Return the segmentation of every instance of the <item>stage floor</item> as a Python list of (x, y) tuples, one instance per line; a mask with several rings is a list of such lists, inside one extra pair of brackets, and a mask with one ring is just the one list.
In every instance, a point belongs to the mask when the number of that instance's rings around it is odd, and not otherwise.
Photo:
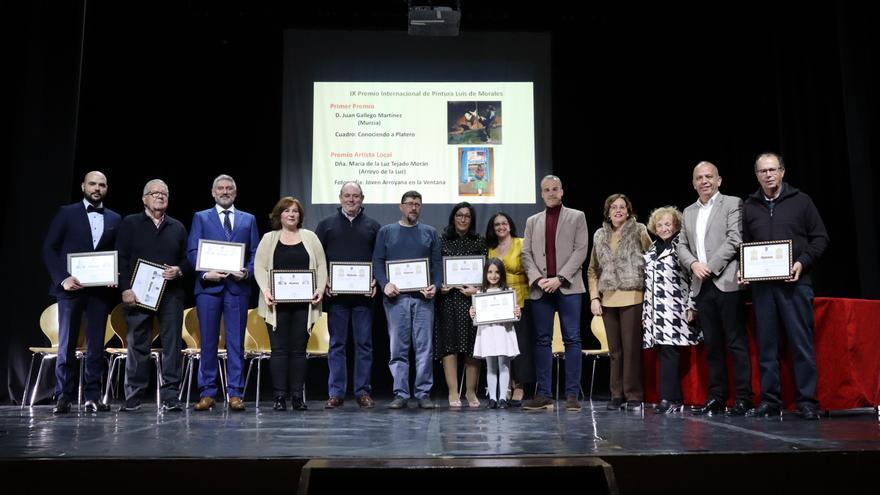
[(146, 404), (139, 412), (86, 414), (77, 412), (54, 416), (50, 405), (31, 408), (0, 406), (0, 458), (11, 459), (103, 459), (197, 458), (210, 459), (417, 458), (527, 456), (549, 456), (554, 457), (635, 455), (816, 452), (880, 452), (880, 424), (876, 410), (867, 409), (838, 413), (818, 421), (803, 421), (788, 411), (782, 418), (698, 417), (688, 413), (665, 416), (655, 415), (649, 406), (644, 412), (605, 411), (603, 402), (585, 402), (582, 412), (526, 412), (519, 409), (497, 410), (452, 410), (442, 407), (431, 411), (417, 409), (411, 401), (409, 410), (393, 411), (386, 408), (388, 400), (379, 401), (375, 409), (361, 411), (351, 399), (341, 410), (325, 411), (319, 401), (310, 402), (308, 412), (275, 412), (268, 401), (257, 411), (250, 402), (245, 413), (228, 413), (223, 406), (209, 412), (186, 412), (157, 414), (155, 405)]

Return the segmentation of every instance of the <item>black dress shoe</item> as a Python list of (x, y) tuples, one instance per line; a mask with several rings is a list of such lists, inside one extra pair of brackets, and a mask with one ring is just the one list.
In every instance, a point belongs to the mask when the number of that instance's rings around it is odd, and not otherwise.
[(70, 412), (71, 408), (71, 402), (65, 399), (59, 399), (53, 409), (53, 414), (66, 414)]
[(815, 405), (810, 404), (806, 404), (798, 408), (798, 414), (802, 419), (807, 420), (820, 420), (820, 414)]
[(692, 414), (697, 415), (704, 415), (708, 414), (721, 413), (725, 411), (725, 401), (721, 399), (715, 398), (711, 398), (702, 406), (695, 407), (691, 410)]
[(752, 404), (748, 401), (740, 399), (737, 399), (734, 403), (733, 407), (728, 410), (726, 414), (728, 416), (742, 416), (746, 415), (748, 411), (752, 408)]
[(765, 402), (763, 402), (756, 408), (750, 409), (746, 414), (747, 417), (768, 417), (777, 416), (781, 415), (781, 406)]
[(658, 405), (655, 409), (655, 414), (670, 414), (682, 411), (683, 407), (682, 403), (679, 401), (670, 401), (663, 399)]
[(287, 408), (286, 401), (284, 397), (282, 396), (277, 396), (274, 401), (273, 410), (280, 411), (285, 411)]
[(496, 409), (498, 408), (498, 404), (496, 400), (490, 399), (487, 404), (486, 407), (488, 409)]
[(298, 397), (294, 396), (291, 401), (293, 410), (302, 411), (308, 409), (307, 404), (303, 401), (302, 397)]
[(88, 413), (105, 412), (111, 410), (109, 405), (91, 400), (87, 400), (83, 406), (83, 412)]
[(611, 398), (613, 399), (606, 404), (606, 410), (620, 410), (624, 408), (624, 402), (622, 398)]

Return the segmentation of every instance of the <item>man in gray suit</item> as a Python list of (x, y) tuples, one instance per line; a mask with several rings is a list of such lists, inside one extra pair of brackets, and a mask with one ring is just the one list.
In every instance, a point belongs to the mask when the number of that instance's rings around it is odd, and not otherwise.
[(677, 252), (681, 265), (692, 273), (691, 290), (696, 306), (698, 320), (703, 331), (706, 346), (709, 371), (709, 383), (708, 400), (704, 405), (693, 410), (694, 414), (719, 413), (725, 411), (727, 395), (727, 376), (725, 346), (733, 358), (736, 399), (728, 415), (744, 415), (752, 406), (751, 368), (742, 297), (737, 281), (738, 249), (742, 239), (742, 201), (736, 197), (723, 195), (719, 191), (722, 180), (715, 164), (704, 161), (697, 164), (693, 172), (693, 186), (699, 196), (699, 200), (684, 210), (684, 223)]
[(562, 206), (563, 191), (561, 181), (557, 176), (549, 175), (541, 180), (541, 194), (547, 209), (528, 218), (522, 246), (522, 260), (529, 282), (529, 297), (532, 301), (532, 312), (535, 331), (535, 361), (537, 380), (537, 390), (534, 399), (523, 403), (523, 410), (554, 410), (554, 403), (550, 396), (552, 365), (551, 345), (555, 311), (559, 314), (565, 348), (566, 410), (579, 412), (581, 408), (578, 398), (581, 375), (581, 349), (580, 326), (582, 295), (586, 292), (582, 275), (582, 266), (588, 254), (588, 232), (585, 214), (581, 211)]

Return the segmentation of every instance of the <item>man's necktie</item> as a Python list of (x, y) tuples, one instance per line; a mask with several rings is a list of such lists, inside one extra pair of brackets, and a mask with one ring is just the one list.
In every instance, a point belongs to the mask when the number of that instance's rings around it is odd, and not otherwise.
[(228, 210), (223, 210), (224, 218), (223, 225), (227, 240), (230, 240), (232, 236), (232, 227), (231, 222), (229, 217), (230, 211)]

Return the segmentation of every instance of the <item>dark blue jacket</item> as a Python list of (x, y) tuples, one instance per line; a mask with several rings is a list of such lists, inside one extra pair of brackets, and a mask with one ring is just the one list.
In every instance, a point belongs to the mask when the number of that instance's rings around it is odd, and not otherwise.
[(44, 262), (50, 275), (52, 282), (49, 294), (56, 297), (75, 297), (77, 294), (63, 290), (61, 283), (71, 275), (67, 270), (67, 254), (82, 252), (106, 251), (115, 249), (117, 229), (122, 217), (119, 214), (105, 207), (104, 214), (104, 231), (96, 247), (93, 247), (91, 229), (85, 206), (82, 200), (78, 202), (61, 207), (51, 222), (42, 250)]
[(190, 265), (195, 268), (197, 264), (198, 245), (200, 239), (241, 243), (245, 243), (245, 256), (244, 267), (248, 277), (238, 282), (232, 277), (226, 277), (222, 282), (212, 282), (201, 279), (204, 272), (196, 272), (195, 291), (196, 295), (203, 293), (216, 294), (227, 288), (230, 293), (238, 295), (249, 295), (252, 287), (254, 258), (259, 241), (259, 235), (254, 215), (234, 209), (234, 221), (231, 239), (227, 240), (224, 228), (221, 223), (216, 207), (197, 212), (194, 216), (187, 244), (187, 255)]

